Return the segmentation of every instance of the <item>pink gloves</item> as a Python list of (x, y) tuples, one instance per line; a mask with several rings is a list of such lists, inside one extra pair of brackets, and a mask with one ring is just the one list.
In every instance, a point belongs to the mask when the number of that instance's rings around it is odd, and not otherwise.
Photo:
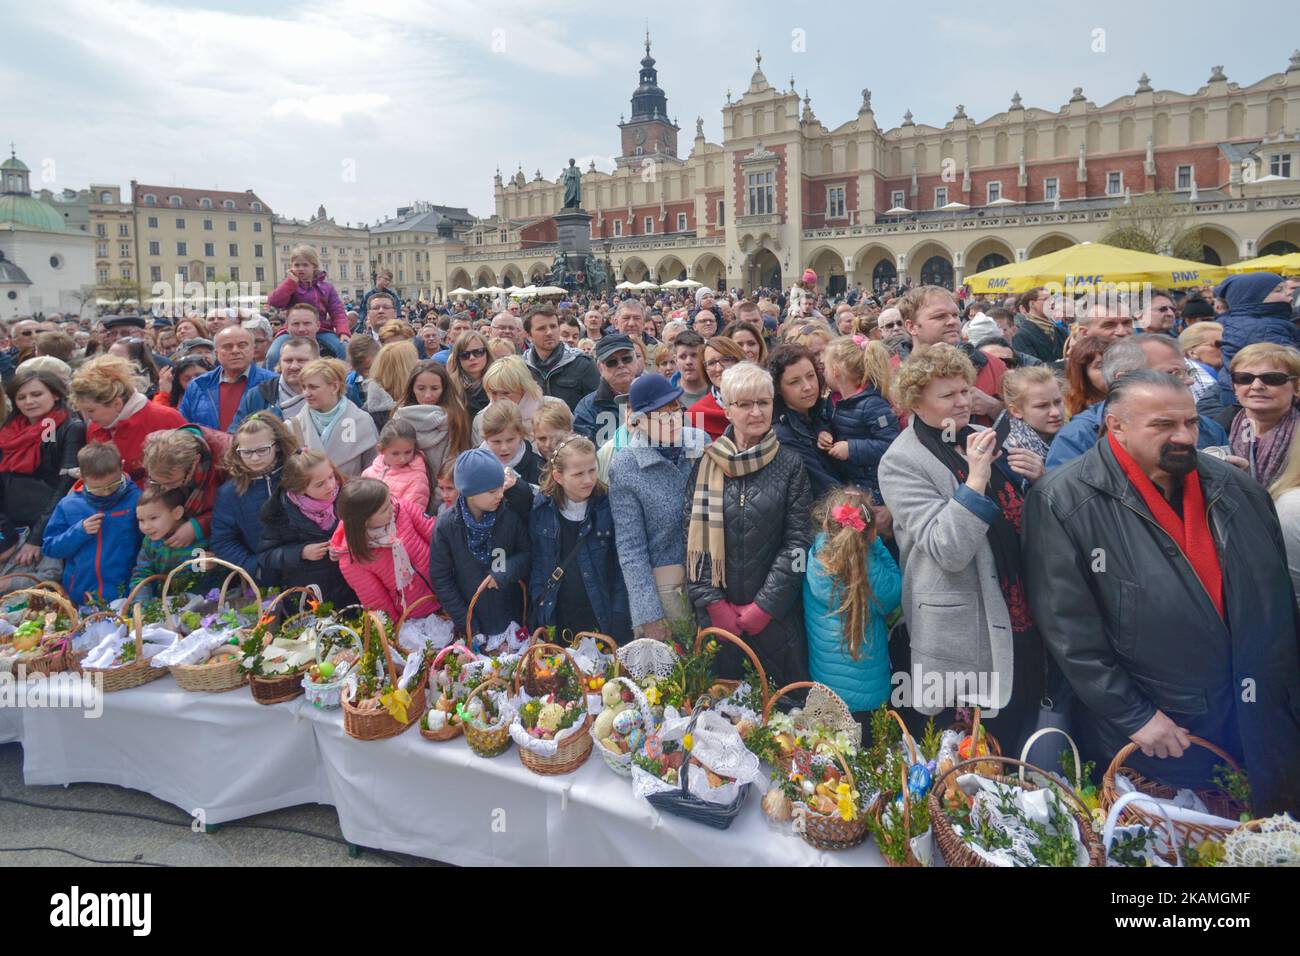
[(740, 629), (746, 634), (753, 636), (762, 632), (772, 620), (771, 615), (764, 611), (754, 602), (737, 609), (737, 619)]
[(729, 632), (736, 635), (740, 635), (741, 627), (738, 610), (734, 605), (726, 601), (719, 601), (705, 607), (713, 626)]

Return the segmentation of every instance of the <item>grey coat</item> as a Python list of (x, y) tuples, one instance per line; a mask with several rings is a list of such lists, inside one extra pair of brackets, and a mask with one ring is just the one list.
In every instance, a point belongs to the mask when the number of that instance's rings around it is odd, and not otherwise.
[(693, 466), (709, 442), (708, 436), (700, 430), (688, 427), (682, 430), (686, 453), (678, 464), (670, 463), (657, 449), (650, 447), (643, 432), (633, 431), (628, 444), (615, 454), (609, 470), (609, 495), (620, 562), (627, 587), (633, 627), (640, 627), (663, 618), (664, 614), (653, 575), (653, 568), (685, 564), (686, 543), (682, 525), (682, 511), (687, 494), (687, 485)]
[[(1013, 646), (1009, 614), (999, 583), (993, 552), (987, 540), (988, 520), (979, 513), (993, 503), (960, 484), (950, 470), (922, 445), (913, 428), (908, 426), (891, 445), (881, 460), (879, 475), (882, 496), (893, 517), (903, 570), (902, 605), (910, 636), (913, 672), (911, 676), (913, 705), (921, 713), (934, 714), (944, 709), (920, 698), (926, 685), (915, 686), (916, 674), (981, 674), (996, 675), (996, 700), (978, 700), (980, 707), (1005, 707), (1012, 692)], [(961, 706), (947, 691), (943, 700), (946, 706)]]

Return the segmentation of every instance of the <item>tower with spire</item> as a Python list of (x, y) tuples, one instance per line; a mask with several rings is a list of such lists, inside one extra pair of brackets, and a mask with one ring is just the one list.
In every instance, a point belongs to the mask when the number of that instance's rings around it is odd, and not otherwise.
[(651, 42), (647, 26), (644, 44), (646, 53), (640, 63), (639, 83), (631, 98), (631, 116), (625, 121), (620, 121), (622, 155), (618, 162), (631, 164), (640, 162), (642, 157), (655, 156), (677, 158), (677, 135), (679, 128), (669, 117), (665, 92), (658, 86), (655, 60), (651, 55)]

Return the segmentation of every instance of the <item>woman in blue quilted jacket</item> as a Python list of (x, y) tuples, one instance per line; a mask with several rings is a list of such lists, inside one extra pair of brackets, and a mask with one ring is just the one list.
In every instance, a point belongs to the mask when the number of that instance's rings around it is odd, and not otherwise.
[(803, 610), (808, 640), (809, 669), (813, 680), (825, 684), (843, 699), (864, 728), (869, 727), (869, 713), (889, 700), (891, 685), (887, 620), (901, 605), (901, 573), (897, 563), (877, 537), (871, 508), (863, 490), (845, 487), (830, 492), (818, 506), (814, 516), (820, 527), (810, 552), (803, 587)]
[(1300, 331), (1292, 320), (1290, 296), (1282, 276), (1271, 273), (1247, 273), (1229, 276), (1215, 290), (1215, 295), (1227, 303), (1229, 311), (1218, 317), (1223, 326), (1222, 345), (1222, 364), (1219, 374), (1222, 401), (1225, 407), (1237, 404), (1229, 366), (1237, 353), (1248, 345), (1264, 342), (1300, 348)]

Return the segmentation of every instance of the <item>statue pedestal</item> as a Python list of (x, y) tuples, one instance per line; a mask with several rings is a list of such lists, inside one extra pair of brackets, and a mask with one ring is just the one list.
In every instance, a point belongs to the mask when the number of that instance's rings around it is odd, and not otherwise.
[(594, 216), (581, 209), (565, 209), (554, 215), (557, 226), (557, 238), (560, 251), (568, 254), (571, 258), (576, 255), (587, 256), (591, 249), (591, 223)]

